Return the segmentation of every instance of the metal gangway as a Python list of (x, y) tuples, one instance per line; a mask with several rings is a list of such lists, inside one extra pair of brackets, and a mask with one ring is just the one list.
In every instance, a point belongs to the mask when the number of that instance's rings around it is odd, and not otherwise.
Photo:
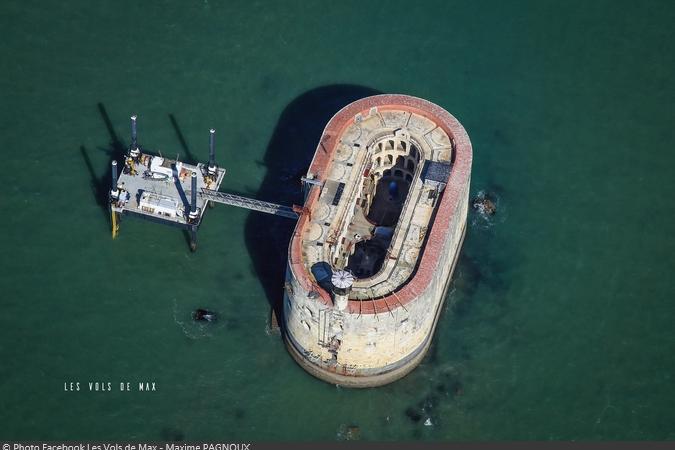
[(205, 199), (216, 203), (245, 208), (251, 210), (257, 211), (280, 216), (292, 219), (298, 219), (299, 215), (293, 208), (286, 206), (263, 201), (223, 192), (201, 188), (201, 196)]

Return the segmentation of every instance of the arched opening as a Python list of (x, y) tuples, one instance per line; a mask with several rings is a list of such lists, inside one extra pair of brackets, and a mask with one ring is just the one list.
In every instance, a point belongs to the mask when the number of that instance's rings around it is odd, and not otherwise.
[(395, 151), (399, 152), (395, 159), (393, 154), (389, 153), (373, 158), (374, 169), (371, 180), (360, 197), (370, 202), (361, 206), (362, 216), (361, 223), (372, 223), (372, 229), (365, 239), (361, 237), (354, 245), (352, 254), (348, 259), (347, 267), (357, 278), (368, 278), (379, 272), (385, 260), (391, 241), (393, 233), (399, 219), (410, 189), (420, 153), (414, 145), (402, 140), (393, 141), (390, 137), (386, 137), (376, 144), (375, 148), (386, 152)]

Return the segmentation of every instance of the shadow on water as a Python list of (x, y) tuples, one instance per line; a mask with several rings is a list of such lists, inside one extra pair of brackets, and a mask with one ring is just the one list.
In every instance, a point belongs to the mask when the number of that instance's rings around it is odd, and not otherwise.
[(80, 145), (80, 152), (90, 177), (90, 186), (96, 202), (101, 208), (107, 220), (109, 217), (109, 209), (108, 196), (112, 182), (111, 170), (110, 169), (112, 161), (115, 160), (119, 162), (123, 160), (126, 150), (126, 146), (118, 137), (105, 107), (102, 103), (98, 103), (97, 107), (100, 115), (108, 132), (110, 140), (106, 147), (97, 147), (97, 150), (104, 152), (109, 157), (103, 175), (99, 176), (94, 168), (89, 151), (84, 145)]
[[(288, 205), (302, 203), (301, 183), (300, 178), (305, 175), (325, 126), (332, 116), (343, 107), (352, 102), (361, 98), (382, 93), (370, 88), (353, 85), (330, 85), (317, 88), (307, 92), (294, 99), (283, 111), (278, 121), (261, 164), (266, 171), (265, 177), (255, 197), (263, 200)], [(245, 242), (253, 263), (252, 269), (263, 285), (267, 300), (279, 317), (281, 305), (288, 244), (295, 225), (294, 221), (279, 217), (254, 213), (248, 216), (245, 228)]]
[(93, 197), (94, 196), (96, 203), (101, 209), (107, 220), (109, 218), (108, 205), (108, 195), (109, 187), (111, 184), (111, 175), (108, 170), (101, 178), (97, 175), (92, 163), (89, 152), (84, 145), (81, 145), (79, 150), (90, 177), (90, 186)]
[(110, 157), (109, 165), (114, 160), (121, 160), (125, 154), (127, 146), (121, 141), (117, 135), (111, 120), (104, 105), (98, 102), (97, 107), (108, 132), (110, 137), (110, 142), (107, 148), (101, 149), (107, 152)]
[(191, 151), (183, 134), (178, 124), (174, 114), (169, 114), (169, 118), (178, 140), (180, 144), (185, 156), (182, 160), (187, 163), (192, 164), (196, 164), (198, 161), (194, 155)]

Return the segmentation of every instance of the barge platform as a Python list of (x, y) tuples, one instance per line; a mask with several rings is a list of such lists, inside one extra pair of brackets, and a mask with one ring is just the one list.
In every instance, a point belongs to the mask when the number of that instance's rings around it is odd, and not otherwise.
[(118, 176), (117, 161), (112, 161), (112, 184), (110, 194), (110, 206), (112, 230), (112, 238), (116, 237), (119, 231), (119, 223), (122, 215), (135, 216), (155, 222), (182, 228), (190, 232), (190, 249), (196, 251), (196, 234), (207, 207), (211, 202), (204, 192), (217, 193), (226, 173), (225, 169), (218, 167), (215, 162), (215, 129), (210, 129), (210, 155), (208, 164), (198, 163), (194, 165), (159, 155), (153, 155), (143, 152), (137, 141), (137, 116), (131, 116), (131, 144), (125, 158), (121, 172)]

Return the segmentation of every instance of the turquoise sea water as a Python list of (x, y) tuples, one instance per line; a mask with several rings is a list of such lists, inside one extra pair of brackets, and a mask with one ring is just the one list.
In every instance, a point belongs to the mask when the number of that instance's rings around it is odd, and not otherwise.
[[(364, 440), (674, 439), (675, 306), (672, 273), (675, 261), (674, 134), (675, 6), (670, 1), (356, 2), (78, 1), (50, 2), (7, 0), (0, 7), (0, 139), (2, 158), (0, 205), (0, 439), (332, 440), (348, 438), (354, 425)], [(134, 220), (124, 220), (118, 240), (110, 240), (109, 219), (102, 204), (109, 181), (108, 164), (128, 143), (128, 115), (139, 113), (139, 139), (146, 147), (186, 159), (207, 159), (208, 127), (217, 127), (218, 162), (229, 171), (222, 189), (287, 203), (300, 201), (296, 177), (306, 168), (321, 130), (332, 113), (351, 100), (377, 92), (404, 93), (426, 98), (446, 108), (464, 124), (474, 144), (472, 194), (485, 190), (497, 196), (500, 211), (490, 222), (472, 213), (462, 255), (431, 352), (419, 368), (405, 379), (384, 388), (354, 391), (313, 380), (290, 359), (277, 335), (266, 333), (270, 301), (280, 294), (290, 222), (222, 206), (209, 211), (199, 235), (199, 251), (191, 254), (181, 231)], [(199, 305), (218, 311), (221, 320), (212, 327), (193, 324), (189, 313)], [(112, 383), (113, 392), (89, 392), (88, 382)], [(136, 392), (137, 382), (156, 382), (157, 392)], [(80, 392), (64, 392), (64, 382), (81, 382)], [(134, 392), (119, 392), (119, 382), (131, 381)]]

